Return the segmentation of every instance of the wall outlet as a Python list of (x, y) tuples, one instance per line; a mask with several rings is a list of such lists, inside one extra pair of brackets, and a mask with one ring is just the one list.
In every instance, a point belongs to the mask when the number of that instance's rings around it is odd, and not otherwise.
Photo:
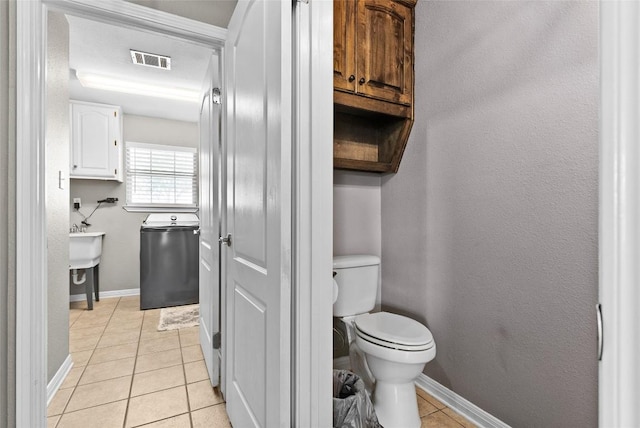
[(76, 209), (76, 210), (81, 208), (81, 198), (73, 198), (73, 208)]

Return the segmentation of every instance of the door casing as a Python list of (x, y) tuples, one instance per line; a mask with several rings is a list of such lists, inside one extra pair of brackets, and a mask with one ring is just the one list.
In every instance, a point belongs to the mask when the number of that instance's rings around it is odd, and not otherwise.
[(638, 25), (640, 18), (640, 6), (639, 2), (615, 1), (602, 1), (600, 5), (600, 64), (601, 80), (600, 103), (600, 162), (599, 195), (599, 297), (602, 317), (602, 341), (598, 388), (599, 394), (599, 427), (623, 427), (640, 426), (640, 373), (637, 368), (640, 351), (640, 312), (637, 305), (640, 300), (640, 204), (640, 129), (637, 124), (640, 116), (640, 32)]

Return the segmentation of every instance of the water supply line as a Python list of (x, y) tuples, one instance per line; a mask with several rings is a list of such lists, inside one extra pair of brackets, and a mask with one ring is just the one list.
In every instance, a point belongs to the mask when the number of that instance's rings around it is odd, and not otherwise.
[(78, 269), (73, 269), (72, 277), (74, 285), (81, 285), (85, 283), (86, 281), (86, 271), (82, 273), (82, 276), (79, 280), (78, 277)]
[(99, 209), (102, 204), (102, 203), (106, 203), (115, 204), (118, 200), (118, 198), (111, 197), (107, 197), (107, 198), (100, 200), (97, 201), (97, 205), (91, 213), (87, 216), (86, 216), (81, 212), (79, 208), (74, 208), (74, 210), (80, 214), (83, 218), (84, 219), (80, 222), (86, 227), (92, 226), (91, 225), (88, 221), (91, 216)]

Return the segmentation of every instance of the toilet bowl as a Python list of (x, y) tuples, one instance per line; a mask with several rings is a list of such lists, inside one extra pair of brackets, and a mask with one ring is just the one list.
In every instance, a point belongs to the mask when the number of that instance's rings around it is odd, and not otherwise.
[(372, 392), (373, 403), (380, 423), (386, 428), (402, 427), (407, 428), (420, 427), (421, 423), (419, 415), (414, 384), (415, 380), (421, 373), (426, 363), (435, 358), (436, 348), (431, 332), (422, 324), (412, 319), (399, 315), (386, 312), (368, 313), (374, 308), (379, 276), (379, 259), (375, 256), (335, 256), (334, 261), (335, 282), (338, 286), (337, 298), (334, 303), (334, 316), (341, 318), (347, 327), (347, 334), (349, 342), (351, 369), (363, 379), (368, 390)]
[(386, 312), (361, 315), (354, 320), (356, 330), (356, 345), (364, 353), (367, 365), (376, 382), (373, 397), (373, 401), (377, 416), (382, 425), (386, 427), (420, 427), (421, 423), (418, 410), (414, 382), (421, 373), (426, 363), (435, 358), (436, 348), (431, 333), (425, 326), (409, 318)]

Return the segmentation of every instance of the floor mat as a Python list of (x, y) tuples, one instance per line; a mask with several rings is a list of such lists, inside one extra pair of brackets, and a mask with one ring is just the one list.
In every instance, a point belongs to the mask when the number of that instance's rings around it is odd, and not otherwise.
[(162, 331), (172, 330), (184, 328), (194, 327), (199, 325), (199, 304), (194, 305), (190, 305), (166, 308), (161, 308), (160, 318), (157, 330)]

